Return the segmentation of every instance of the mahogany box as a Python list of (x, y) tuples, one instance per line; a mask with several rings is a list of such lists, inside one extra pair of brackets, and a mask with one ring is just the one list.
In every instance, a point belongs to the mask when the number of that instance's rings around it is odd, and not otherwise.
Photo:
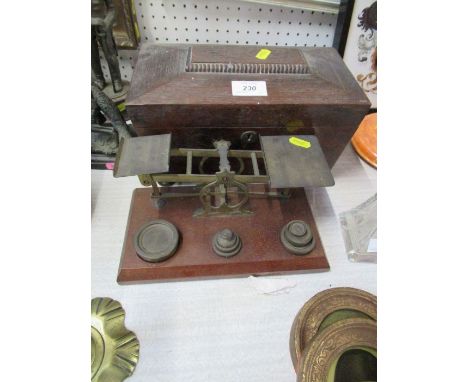
[[(126, 102), (126, 108), (138, 135), (150, 135), (172, 133), (174, 147), (212, 148), (212, 140), (223, 138), (232, 142), (231, 148), (260, 149), (258, 135), (313, 134), (317, 136), (328, 163), (332, 167), (371, 106), (369, 101), (337, 52), (332, 48), (297, 48), (245, 46), (203, 45), (172, 45), (142, 44), (138, 57)], [(262, 96), (256, 93), (236, 95), (233, 81), (249, 81), (264, 82), (265, 92)]]

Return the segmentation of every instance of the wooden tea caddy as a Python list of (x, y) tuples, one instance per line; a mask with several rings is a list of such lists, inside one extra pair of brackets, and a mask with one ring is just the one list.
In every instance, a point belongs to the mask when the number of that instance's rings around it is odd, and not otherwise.
[[(262, 59), (256, 58), (262, 47), (252, 46), (142, 44), (135, 67), (126, 101), (127, 112), (139, 136), (172, 133), (174, 147), (212, 148), (212, 140), (223, 139), (230, 141), (232, 149), (244, 149), (261, 150), (258, 135), (315, 135), (319, 140), (328, 164), (332, 167), (351, 138), (370, 107), (370, 102), (334, 48), (294, 47), (266, 47), (270, 53)], [(264, 81), (268, 96), (232, 96), (232, 81)]]

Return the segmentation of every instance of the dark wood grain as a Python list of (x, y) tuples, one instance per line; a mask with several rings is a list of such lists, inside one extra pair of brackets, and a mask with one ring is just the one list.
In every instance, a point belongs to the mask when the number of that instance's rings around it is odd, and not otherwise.
[(181, 46), (177, 47), (173, 46), (160, 46), (149, 44), (143, 44), (140, 48), (134, 73), (133, 74), (130, 88), (127, 96), (127, 100), (136, 99), (141, 95), (152, 91), (165, 82), (169, 81), (173, 78), (177, 77), (180, 73), (184, 71), (189, 50), (189, 48)]
[[(192, 217), (193, 211), (201, 205), (198, 197), (189, 197), (170, 200), (166, 206), (159, 210), (153, 207), (150, 200), (151, 189), (139, 188), (134, 191), (127, 227), (117, 281), (121, 283), (128, 283), (195, 278), (205, 278), (229, 276), (272, 274), (291, 272), (299, 272), (330, 269), (324, 253), (323, 246), (303, 189), (295, 189), (292, 198), (287, 201), (259, 198), (252, 198), (249, 203), (254, 214), (250, 216), (197, 218)], [(140, 227), (153, 219), (165, 219), (176, 225), (181, 237), (179, 248), (173, 257), (161, 263), (148, 263), (138, 257), (133, 246), (133, 238)], [(308, 256), (295, 256), (286, 251), (280, 241), (280, 229), (288, 222), (295, 219), (301, 219), (309, 223), (317, 243), (315, 248)], [(224, 228), (231, 228), (241, 237), (243, 244), (241, 252), (232, 258), (226, 259), (215, 254), (211, 248), (211, 239), (216, 232)]]

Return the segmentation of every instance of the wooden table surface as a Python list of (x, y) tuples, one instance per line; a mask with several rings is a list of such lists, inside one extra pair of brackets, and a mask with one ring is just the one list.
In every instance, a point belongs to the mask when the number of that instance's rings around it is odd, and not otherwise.
[(136, 177), (114, 179), (111, 171), (92, 170), (92, 297), (110, 297), (121, 302), (126, 312), (126, 327), (136, 333), (140, 343), (140, 360), (129, 382), (146, 381), (170, 382), (174, 381), (209, 382), (213, 381), (236, 382), (242, 381), (257, 382), (294, 382), (296, 378), (289, 354), (289, 332), (296, 313), (307, 300), (318, 292), (331, 287), (345, 286), (359, 288), (377, 294), (376, 264), (348, 262), (338, 220), (338, 214), (363, 202), (376, 192), (377, 171), (360, 159), (348, 145), (332, 170), (336, 185), (327, 189), (306, 190), (330, 266), (329, 272), (295, 275), (262, 277), (258, 282), (287, 283), (295, 286), (280, 294), (270, 295), (262, 293), (249, 278), (159, 283), (121, 286), (116, 283), (116, 279), (131, 198), (133, 189), (140, 186)]

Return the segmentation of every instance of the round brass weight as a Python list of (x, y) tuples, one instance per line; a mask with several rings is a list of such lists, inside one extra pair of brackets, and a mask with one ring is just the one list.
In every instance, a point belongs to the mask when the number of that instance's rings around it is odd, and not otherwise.
[(296, 255), (305, 255), (311, 252), (315, 247), (315, 240), (313, 236), (309, 225), (305, 222), (301, 220), (293, 220), (288, 223), (283, 227), (280, 235), (281, 241), (284, 247), (290, 252)]
[(351, 318), (361, 318), (373, 321), (377, 321), (377, 300), (376, 296), (362, 290), (351, 288), (331, 288), (317, 294), (307, 301), (299, 311), (295, 318), (291, 329), (290, 338), (290, 351), (292, 362), (297, 372), (298, 370), (298, 365), (305, 347), (314, 340), (316, 335), (321, 331), (338, 321)]
[(212, 240), (212, 247), (215, 253), (220, 256), (227, 258), (234, 256), (239, 253), (242, 247), (242, 242), (240, 238), (236, 233), (231, 230), (227, 228), (217, 232), (214, 236)]
[(134, 237), (134, 247), (136, 252), (139, 257), (148, 262), (161, 262), (171, 257), (176, 252), (179, 241), (179, 234), (176, 227), (171, 223), (162, 219), (150, 221), (141, 227)]

